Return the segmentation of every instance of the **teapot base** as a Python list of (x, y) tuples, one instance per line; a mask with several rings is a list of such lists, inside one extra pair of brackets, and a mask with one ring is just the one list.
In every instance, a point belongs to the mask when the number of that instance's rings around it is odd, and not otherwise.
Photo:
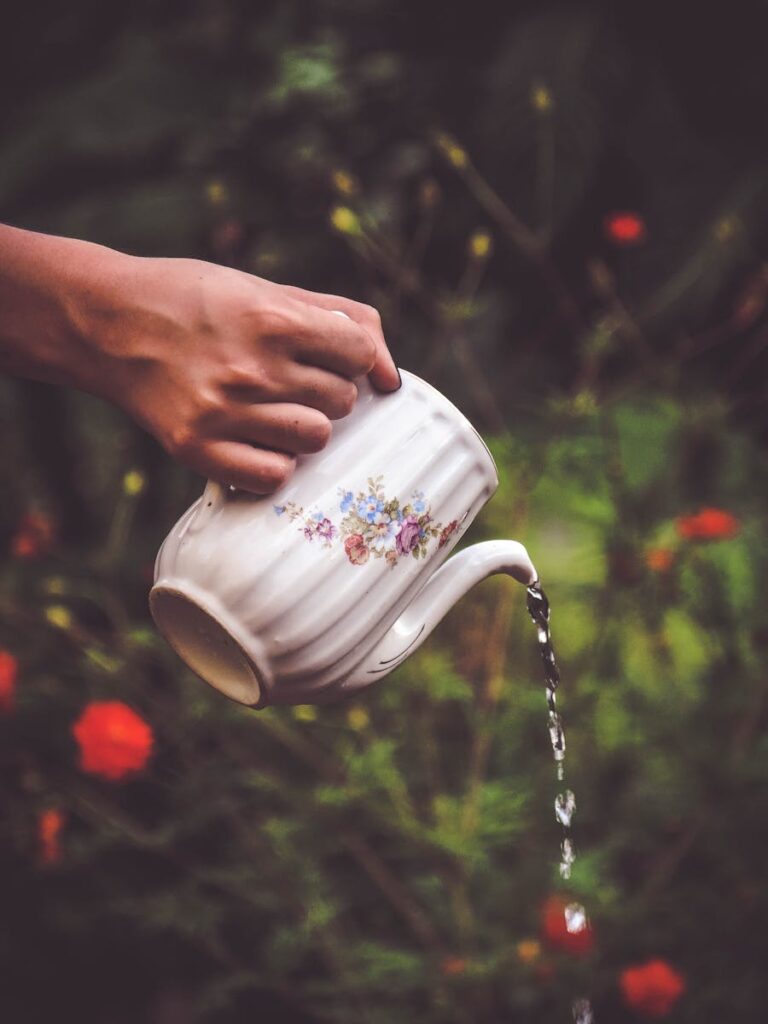
[(260, 706), (263, 689), (257, 668), (231, 633), (214, 614), (188, 595), (168, 586), (155, 586), (150, 593), (150, 608), (156, 624), (170, 645), (182, 659), (198, 676), (236, 702), (251, 706)]

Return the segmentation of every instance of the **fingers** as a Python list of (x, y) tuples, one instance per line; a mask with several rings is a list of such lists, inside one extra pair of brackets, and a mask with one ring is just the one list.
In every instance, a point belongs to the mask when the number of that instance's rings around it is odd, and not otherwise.
[(357, 387), (352, 381), (314, 366), (305, 366), (297, 363), (292, 366), (289, 377), (284, 384), (284, 397), (287, 401), (301, 404), (322, 413), (330, 420), (338, 420), (348, 415), (352, 410), (357, 398)]
[[(305, 303), (327, 311), (339, 310), (347, 314), (349, 318), (368, 333), (374, 344), (374, 360), (368, 372), (369, 377), (374, 387), (384, 391), (397, 390), (401, 385), (400, 376), (387, 346), (378, 311), (373, 307), (339, 296), (322, 294), (291, 286), (283, 286), (287, 294)], [(343, 321), (338, 316), (336, 320)]]
[(191, 468), (225, 486), (229, 485), (256, 494), (271, 494), (289, 480), (295, 468), (296, 459), (293, 455), (254, 447), (246, 443), (226, 440), (217, 440), (204, 443), (190, 456), (183, 460)]
[(332, 428), (329, 418), (316, 409), (297, 404), (242, 404), (229, 417), (227, 431), (233, 439), (252, 442), (259, 446), (295, 455), (315, 453), (323, 449), (330, 439)]
[(339, 316), (332, 311), (301, 302), (300, 326), (291, 338), (291, 347), (295, 357), (307, 364), (327, 370), (350, 379), (354, 379), (368, 374), (374, 366), (377, 358), (377, 347), (369, 332), (351, 319)]

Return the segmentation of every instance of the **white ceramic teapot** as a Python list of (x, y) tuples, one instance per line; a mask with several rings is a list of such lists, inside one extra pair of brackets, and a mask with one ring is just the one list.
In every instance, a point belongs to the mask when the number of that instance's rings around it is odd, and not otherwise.
[(272, 704), (320, 703), (352, 693), (384, 677), (420, 646), (443, 616), (472, 585), (494, 573), (506, 573), (528, 586), (537, 575), (524, 547), (512, 540), (497, 540), (474, 544), (448, 559), (450, 552), (499, 484), (495, 463), (483, 440), (465, 417), (433, 386), (404, 370), (400, 390), (377, 394), (365, 380), (359, 382), (359, 397), (351, 414), (334, 424), (331, 440), (322, 452), (298, 458), (294, 475), (278, 492), (263, 498), (208, 483), (203, 493), (174, 526), (158, 553), (150, 602), (153, 619), (172, 647), (199, 676), (234, 700), (259, 708)]

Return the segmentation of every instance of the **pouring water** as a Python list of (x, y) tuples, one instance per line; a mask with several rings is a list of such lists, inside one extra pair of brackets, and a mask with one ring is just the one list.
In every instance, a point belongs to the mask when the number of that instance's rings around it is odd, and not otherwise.
[[(562, 718), (557, 708), (557, 692), (560, 680), (550, 633), (550, 608), (548, 600), (538, 581), (527, 588), (527, 610), (536, 628), (539, 649), (544, 669), (549, 734), (558, 783), (565, 782), (565, 734)], [(555, 818), (561, 828), (559, 873), (564, 880), (569, 879), (576, 856), (572, 835), (572, 821), (576, 808), (575, 793), (567, 788), (559, 791), (554, 801)], [(564, 907), (565, 927), (570, 934), (577, 934), (585, 930), (589, 924), (586, 911), (582, 903), (572, 902)], [(572, 1001), (572, 1013), (574, 1024), (594, 1024), (594, 1015), (589, 998), (579, 997)]]

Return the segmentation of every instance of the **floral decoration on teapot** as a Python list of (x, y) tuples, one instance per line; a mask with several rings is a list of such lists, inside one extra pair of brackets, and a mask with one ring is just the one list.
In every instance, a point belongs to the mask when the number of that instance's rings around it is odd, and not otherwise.
[(276, 514), (297, 522), (306, 539), (311, 542), (317, 541), (328, 549), (341, 542), (349, 562), (354, 565), (363, 565), (371, 558), (383, 558), (391, 568), (402, 558), (410, 556), (417, 559), (426, 557), (430, 543), (437, 539), (437, 547), (442, 548), (459, 527), (459, 520), (453, 520), (445, 525), (433, 519), (431, 508), (422, 491), (413, 491), (410, 502), (402, 503), (398, 497), (387, 498), (382, 475), (367, 480), (368, 488), (357, 492), (340, 488), (338, 510), (341, 514), (340, 521), (334, 522), (334, 513), (304, 508), (292, 502), (273, 506)]

